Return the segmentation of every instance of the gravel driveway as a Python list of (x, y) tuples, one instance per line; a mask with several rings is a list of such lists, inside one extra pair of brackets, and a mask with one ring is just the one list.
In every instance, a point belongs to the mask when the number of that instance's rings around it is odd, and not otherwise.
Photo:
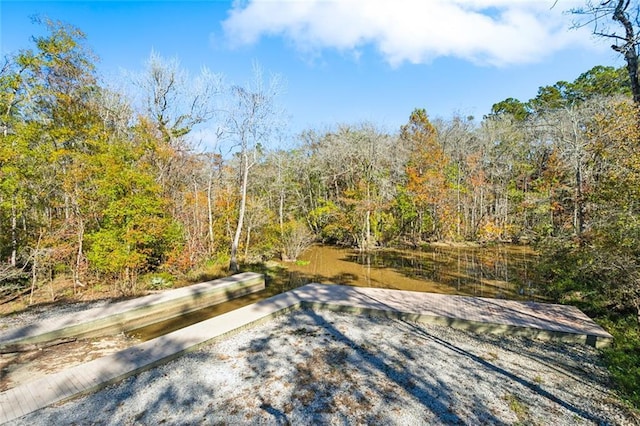
[(473, 425), (534, 424), (543, 425), (610, 424), (629, 425), (640, 424), (637, 416), (625, 407), (609, 389), (608, 376), (595, 349), (581, 345), (551, 344), (520, 338), (475, 334), (446, 327), (323, 311), (301, 310), (281, 317), (200, 349), (168, 364), (137, 375), (94, 394), (40, 410), (20, 419), (18, 425), (99, 424), (390, 424), (466, 424)]

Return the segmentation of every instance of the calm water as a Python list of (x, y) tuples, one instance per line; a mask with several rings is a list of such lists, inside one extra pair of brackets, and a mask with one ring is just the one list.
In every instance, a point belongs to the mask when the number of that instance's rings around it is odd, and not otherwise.
[(537, 299), (537, 284), (533, 271), (533, 264), (537, 257), (530, 247), (522, 246), (502, 246), (486, 248), (450, 247), (432, 246), (425, 250), (382, 250), (369, 253), (363, 253), (353, 250), (322, 246), (313, 247), (301, 257), (307, 265), (292, 265), (288, 267), (290, 281), (333, 283), (357, 286), (395, 289), (523, 300)]
[(424, 250), (383, 250), (367, 253), (327, 246), (315, 246), (306, 251), (296, 264), (278, 263), (269, 268), (265, 290), (171, 320), (149, 326), (130, 333), (144, 340), (150, 339), (272, 296), (312, 282), (417, 291), (519, 300), (538, 300), (537, 290), (538, 284), (532, 269), (537, 257), (530, 247), (503, 245), (486, 248), (432, 246)]

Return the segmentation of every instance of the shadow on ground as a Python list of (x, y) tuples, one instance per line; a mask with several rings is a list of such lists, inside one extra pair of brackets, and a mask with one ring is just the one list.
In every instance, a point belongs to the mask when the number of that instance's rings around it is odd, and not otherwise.
[[(88, 397), (39, 411), (21, 419), (18, 424), (185, 424), (279, 424), (493, 424), (571, 424), (576, 423), (617, 424), (608, 416), (619, 408), (598, 381), (599, 368), (590, 366), (598, 357), (592, 348), (549, 345), (524, 339), (476, 335), (443, 327), (429, 326), (405, 321), (303, 309), (183, 356), (175, 361), (134, 376)], [(123, 362), (135, 362), (135, 354), (130, 354)], [(179, 346), (179, 342), (168, 340), (165, 344)]]

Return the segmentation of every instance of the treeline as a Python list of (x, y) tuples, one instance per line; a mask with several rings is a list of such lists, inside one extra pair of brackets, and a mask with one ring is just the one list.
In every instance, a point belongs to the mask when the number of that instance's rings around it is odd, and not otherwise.
[[(0, 283), (5, 293), (65, 276), (79, 286), (94, 282), (110, 283), (124, 293), (135, 290), (141, 276), (161, 272), (181, 274), (207, 262), (228, 262), (235, 271), (239, 261), (253, 262), (272, 258), (295, 259), (313, 240), (365, 249), (395, 245), (417, 246), (434, 240), (465, 241), (553, 242), (547, 253), (613, 245), (627, 261), (609, 263), (611, 274), (635, 272), (639, 192), (636, 115), (629, 92), (625, 70), (596, 66), (573, 81), (540, 88), (537, 97), (526, 102), (510, 99), (495, 104), (490, 114), (477, 121), (470, 116), (431, 120), (424, 110), (416, 109), (397, 133), (384, 132), (371, 123), (341, 125), (325, 131), (309, 130), (292, 139), (288, 137), (277, 106), (278, 80), (265, 81), (258, 69), (253, 82), (243, 86), (226, 84), (223, 77), (206, 70), (191, 78), (177, 64), (152, 54), (144, 72), (128, 76), (141, 100), (103, 84), (95, 70), (95, 60), (78, 29), (47, 20), (48, 34), (34, 39), (35, 46), (5, 59), (0, 76), (0, 128), (0, 253), (2, 257)], [(204, 128), (223, 150), (208, 152), (193, 142)], [(292, 148), (284, 149), (273, 141), (285, 139)], [(614, 300), (638, 301), (624, 295)]]

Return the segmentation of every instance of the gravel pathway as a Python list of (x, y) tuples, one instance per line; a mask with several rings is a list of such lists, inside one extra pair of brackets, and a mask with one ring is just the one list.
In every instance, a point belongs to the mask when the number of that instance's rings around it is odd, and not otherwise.
[(608, 375), (595, 349), (581, 345), (543, 343), (522, 338), (475, 334), (445, 327), (322, 311), (301, 310), (249, 329), (91, 395), (56, 406), (44, 408), (18, 420), (18, 425), (87, 424), (121, 425), (192, 424), (415, 424), (568, 425), (585, 424), (640, 425), (638, 416), (627, 409), (609, 389)]

